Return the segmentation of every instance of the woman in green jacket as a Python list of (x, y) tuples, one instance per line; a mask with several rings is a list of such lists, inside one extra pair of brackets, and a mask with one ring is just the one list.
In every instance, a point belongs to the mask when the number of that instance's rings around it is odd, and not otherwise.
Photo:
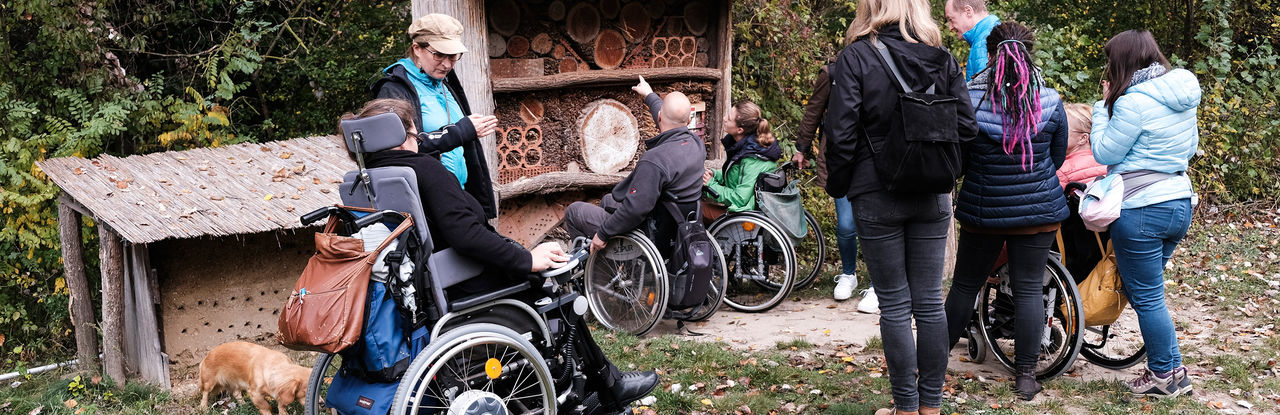
[(782, 152), (759, 106), (749, 101), (736, 103), (722, 121), (726, 135), (721, 142), (726, 150), (726, 159), (720, 171), (715, 171), (708, 169), (704, 175), (704, 183), (719, 195), (709, 198), (726, 207), (704, 206), (704, 215), (712, 218), (717, 217), (726, 209), (731, 212), (756, 210), (754, 188), (758, 174), (775, 170)]

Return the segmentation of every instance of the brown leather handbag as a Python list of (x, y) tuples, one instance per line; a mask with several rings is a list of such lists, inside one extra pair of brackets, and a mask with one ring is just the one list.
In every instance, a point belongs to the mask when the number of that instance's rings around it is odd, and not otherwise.
[[(312, 256), (289, 297), (279, 318), (277, 336), (282, 345), (294, 350), (315, 351), (333, 354), (345, 349), (358, 341), (362, 333), (370, 273), (380, 252), (399, 235), (411, 227), (413, 221), (408, 215), (377, 248), (371, 251), (364, 251), (364, 241), (359, 238), (343, 236), (335, 232), (341, 219), (334, 215), (329, 217), (324, 231), (315, 234), (316, 253)], [(368, 211), (368, 209), (340, 207), (344, 209)]]

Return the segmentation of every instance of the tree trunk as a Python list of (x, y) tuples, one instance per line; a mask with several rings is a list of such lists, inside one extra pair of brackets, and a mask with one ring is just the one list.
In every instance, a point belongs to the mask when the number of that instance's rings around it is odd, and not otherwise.
[(620, 33), (614, 30), (609, 29), (601, 32), (596, 38), (593, 50), (594, 60), (601, 69), (614, 69), (621, 65), (626, 53), (626, 41)]
[[(520, 9), (514, 0), (491, 0), (493, 9), (502, 12), (487, 15), (490, 27), (495, 31), (504, 36), (511, 36), (515, 34), (519, 26), (520, 20)], [(480, 6), (484, 6), (481, 2)]]
[(594, 6), (584, 3), (578, 3), (569, 12), (566, 18), (566, 30), (571, 39), (580, 44), (588, 44), (593, 40), (600, 31), (601, 19), (599, 14)]
[(684, 22), (690, 33), (696, 36), (701, 36), (706, 33), (708, 26), (707, 24), (710, 16), (709, 10), (704, 2), (694, 2), (685, 5), (684, 12)]
[(544, 115), (544, 107), (541, 101), (534, 98), (527, 98), (520, 103), (520, 118), (528, 125), (534, 125), (539, 123), (542, 119)]
[(78, 359), (80, 368), (97, 368), (99, 364), (98, 359), (98, 326), (96, 322), (90, 291), (84, 266), (84, 256), (80, 229), (82, 216), (61, 200), (58, 206), (60, 235), (65, 279), (70, 295), (70, 303), (71, 319), (74, 326)]
[(522, 58), (526, 56), (530, 49), (530, 42), (526, 37), (517, 35), (515, 36), (511, 36), (507, 41), (507, 54), (512, 58)]
[(648, 82), (663, 81), (688, 81), (693, 80), (722, 81), (722, 73), (720, 69), (710, 68), (636, 68), (606, 71), (587, 71), (585, 65), (576, 69), (580, 72), (565, 72), (566, 61), (572, 61), (571, 57), (561, 61), (561, 74), (529, 78), (493, 79), (493, 91), (500, 93), (538, 91), (569, 87), (621, 85), (634, 85), (638, 76), (644, 76)]
[(613, 19), (617, 17), (620, 7), (619, 0), (599, 0), (599, 10), (602, 16), (607, 19)]
[(556, 0), (551, 2), (548, 6), (547, 11), (547, 15), (551, 20), (556, 21), (560, 21), (564, 19), (566, 14), (566, 8), (564, 4), (561, 0)]
[(100, 257), (103, 308), (102, 317), (104, 373), (116, 382), (117, 387), (122, 387), (125, 383), (125, 356), (123, 332), (124, 316), (124, 290), (122, 245), (119, 236), (104, 223), (99, 223)]
[(507, 42), (503, 37), (495, 32), (490, 32), (488, 36), (487, 48), (488, 56), (492, 58), (501, 58), (507, 51)]
[(581, 150), (587, 168), (594, 173), (610, 174), (619, 172), (628, 165), (635, 156), (639, 141), (637, 120), (625, 105), (613, 99), (601, 99), (588, 104), (582, 111), (577, 123), (578, 135), (581, 139)]
[(552, 50), (553, 43), (549, 35), (545, 33), (539, 33), (532, 39), (530, 48), (536, 53), (540, 55), (545, 55)]
[(577, 190), (589, 188), (606, 188), (614, 186), (627, 176), (621, 173), (608, 174), (558, 172), (550, 172), (532, 177), (518, 180), (506, 184), (498, 185), (500, 195), (505, 199), (532, 194), (547, 194), (569, 190)]
[(648, 33), (651, 23), (651, 19), (648, 15), (643, 4), (639, 2), (632, 2), (623, 7), (621, 11), (621, 24), (624, 34), (633, 42), (641, 39)]

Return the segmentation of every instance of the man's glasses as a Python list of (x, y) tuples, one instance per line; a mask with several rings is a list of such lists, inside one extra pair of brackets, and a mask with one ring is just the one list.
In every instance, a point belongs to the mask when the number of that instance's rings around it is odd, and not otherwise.
[(433, 57), (437, 60), (448, 60), (452, 62), (456, 62), (462, 58), (462, 53), (454, 54), (447, 54), (436, 51), (427, 44), (418, 43), (418, 46), (426, 50), (431, 53)]

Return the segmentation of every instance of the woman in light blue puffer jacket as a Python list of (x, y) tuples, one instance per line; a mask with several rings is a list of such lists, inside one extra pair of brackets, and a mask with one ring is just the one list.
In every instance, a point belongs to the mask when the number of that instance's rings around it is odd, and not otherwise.
[(1195, 75), (1184, 69), (1172, 69), (1148, 31), (1131, 30), (1116, 35), (1104, 48), (1108, 63), (1103, 83), (1104, 100), (1095, 104), (1093, 111), (1092, 148), (1096, 161), (1108, 167), (1108, 174), (1122, 174), (1126, 188), (1121, 215), (1110, 227), (1118, 267), (1126, 295), (1137, 314), (1148, 356), (1147, 368), (1142, 376), (1127, 383), (1135, 395), (1163, 397), (1180, 395), (1193, 389), (1183, 366), (1173, 323), (1165, 303), (1163, 268), (1189, 228), (1194, 194), (1186, 171), (1189, 160), (1198, 151), (1197, 109), (1201, 99), (1201, 91)]

